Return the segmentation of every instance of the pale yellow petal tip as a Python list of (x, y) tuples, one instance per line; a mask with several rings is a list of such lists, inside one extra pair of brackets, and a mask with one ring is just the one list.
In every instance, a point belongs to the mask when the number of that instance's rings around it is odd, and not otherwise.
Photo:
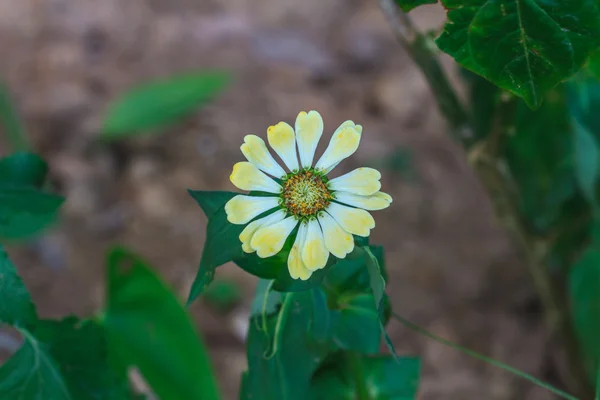
[(255, 248), (254, 250), (249, 243), (245, 242), (243, 243), (242, 244), (242, 248), (244, 252), (249, 254), (255, 252)]
[(388, 193), (382, 192), (381, 191), (376, 193), (372, 196), (382, 199), (388, 203), (386, 207), (385, 208), (389, 207), (389, 206), (393, 201), (392, 197)]

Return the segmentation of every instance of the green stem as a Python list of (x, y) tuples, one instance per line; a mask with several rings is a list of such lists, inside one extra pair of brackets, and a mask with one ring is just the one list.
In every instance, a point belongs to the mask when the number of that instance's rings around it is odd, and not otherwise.
[(525, 379), (536, 385), (546, 389), (562, 398), (569, 400), (578, 400), (577, 398), (559, 389), (528, 374), (510, 366), (494, 359), (483, 355), (442, 338), (411, 322), (397, 314), (393, 313), (394, 318), (410, 329), (438, 342), (472, 357), (480, 360), (494, 366), (505, 370), (524, 379)]
[(290, 312), (293, 301), (293, 293), (287, 293), (284, 298), (282, 306), (279, 313), (275, 328), (272, 350), (268, 353), (265, 353), (264, 356), (266, 359), (270, 359), (277, 353), (281, 340), (282, 340), (283, 330), (284, 327)]
[(357, 395), (356, 400), (372, 400), (365, 381), (365, 374), (363, 369), (362, 360), (360, 355), (354, 352), (348, 352), (344, 353), (350, 370), (355, 383), (356, 391)]

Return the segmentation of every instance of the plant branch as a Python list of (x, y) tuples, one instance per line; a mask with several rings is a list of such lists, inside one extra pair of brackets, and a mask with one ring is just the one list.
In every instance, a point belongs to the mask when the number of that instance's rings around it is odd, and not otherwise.
[(520, 215), (518, 207), (518, 192), (514, 187), (513, 179), (502, 159), (500, 152), (502, 142), (512, 121), (507, 121), (514, 111), (514, 104), (500, 104), (498, 109), (501, 114), (489, 138), (478, 141), (474, 137), (470, 119), (439, 62), (436, 46), (431, 38), (416, 31), (408, 15), (400, 10), (393, 0), (379, 0), (380, 7), (386, 18), (397, 40), (421, 69), (436, 98), (440, 111), (449, 123), (452, 138), (459, 143), (468, 152), (467, 158), (489, 195), (494, 207), (497, 218), (517, 240), (525, 254), (526, 265), (532, 278), (535, 289), (543, 304), (547, 323), (552, 332), (558, 332), (563, 340), (568, 351), (571, 369), (574, 373), (579, 388), (589, 387), (583, 366), (579, 360), (577, 342), (568, 320), (568, 309), (566, 303), (560, 300), (545, 264), (547, 249), (542, 238), (530, 233)]
[(487, 356), (482, 355), (474, 351), (442, 338), (411, 322), (396, 313), (393, 313), (394, 318), (408, 328), (420, 334), (472, 357), (509, 372), (522, 378), (527, 380), (536, 385), (546, 389), (563, 398), (569, 400), (578, 400), (577, 398), (549, 384), (544, 382), (533, 376)]
[(396, 39), (408, 53), (415, 63), (419, 66), (431, 88), (441, 113), (446, 117), (452, 128), (453, 138), (460, 143), (467, 144), (472, 138), (468, 116), (440, 63), (437, 54), (437, 48), (431, 37), (424, 35), (415, 29), (410, 18), (397, 7), (393, 0), (379, 0), (380, 6), (389, 24)]

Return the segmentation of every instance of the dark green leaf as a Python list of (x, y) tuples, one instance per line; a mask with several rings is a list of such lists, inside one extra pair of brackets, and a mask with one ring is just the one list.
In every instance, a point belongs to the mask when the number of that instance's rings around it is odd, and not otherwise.
[(520, 208), (521, 213), (531, 228), (537, 231), (544, 232), (556, 222), (565, 203), (576, 194), (573, 153), (565, 150), (573, 148), (572, 132), (566, 103), (562, 90), (551, 93), (539, 110), (533, 112), (522, 102), (517, 106), (515, 132), (507, 138), (505, 156), (521, 197)]
[(37, 155), (30, 153), (19, 152), (0, 159), (0, 184), (11, 184), (17, 186), (32, 186), (40, 189), (45, 180), (48, 169), (46, 162)]
[(595, 205), (596, 201), (596, 183), (598, 179), (600, 153), (598, 147), (596, 140), (592, 134), (586, 128), (573, 119), (574, 133), (574, 146), (575, 168), (575, 175), (582, 191), (590, 203)]
[(241, 302), (242, 298), (241, 288), (236, 282), (224, 280), (218, 280), (208, 287), (204, 294), (204, 299), (207, 304), (221, 312), (226, 312)]
[(31, 325), (37, 320), (37, 316), (35, 306), (32, 301), (30, 295), (9, 258), (3, 246), (0, 243), (0, 322), (19, 327), (25, 327)]
[(587, 70), (598, 80), (600, 80), (600, 49), (598, 49), (592, 53), (588, 61), (587, 66)]
[(150, 130), (163, 127), (173, 123), (191, 113), (200, 106), (213, 98), (223, 90), (228, 80), (228, 76), (222, 72), (209, 72), (208, 71), (175, 76), (143, 85), (126, 93), (121, 99), (111, 105), (103, 124), (103, 138), (112, 140), (144, 133)]
[(34, 334), (40, 345), (44, 347), (57, 365), (73, 399), (80, 400), (121, 400), (130, 398), (127, 378), (124, 374), (120, 376), (111, 370), (108, 361), (108, 351), (106, 335), (103, 328), (93, 321), (79, 321), (75, 316), (59, 321), (41, 321), (35, 328)]
[(429, 4), (433, 4), (437, 3), (437, 0), (395, 0), (395, 1), (404, 12), (408, 12), (417, 7), (422, 5)]
[(403, 357), (396, 360), (391, 357), (366, 357), (346, 360), (344, 354), (340, 354), (337, 358), (337, 362), (333, 362), (326, 368), (320, 369), (313, 379), (310, 398), (316, 400), (328, 400), (333, 398), (337, 400), (353, 400), (358, 398), (356, 379), (360, 376), (364, 380), (363, 385), (367, 390), (370, 399), (385, 400), (412, 400), (416, 398), (419, 380), (420, 362), (418, 358)]
[(21, 239), (37, 233), (51, 224), (55, 221), (58, 215), (59, 209), (64, 200), (61, 196), (43, 192), (33, 188), (2, 185), (0, 183), (0, 238)]
[(239, 238), (240, 234), (245, 227), (242, 225), (236, 225), (229, 222), (223, 207), (211, 217), (208, 224), (206, 238), (198, 272), (191, 288), (187, 303), (189, 305), (199, 296), (214, 279), (215, 269), (220, 266), (244, 255)]
[(339, 310), (334, 310), (330, 312), (332, 321), (332, 340), (337, 349), (350, 350), (368, 354), (372, 354), (377, 353), (380, 343), (380, 328), (378, 315), (373, 296), (369, 294), (358, 294), (346, 297), (339, 297), (338, 304)]
[[(260, 323), (254, 319), (250, 320), (247, 342), (247, 353), (249, 370), (244, 378), (240, 399), (251, 400), (302, 400), (309, 399), (308, 395), (311, 376), (328, 350), (311, 339), (309, 330), (312, 324), (311, 299), (309, 292), (287, 293), (281, 312), (289, 313), (282, 321), (279, 333), (276, 330), (279, 314), (271, 315), (267, 320), (267, 334), (259, 329)], [(279, 339), (277, 350), (271, 358), (266, 357), (271, 350), (275, 336)]]
[(208, 219), (212, 218), (216, 213), (222, 209), (227, 202), (238, 194), (233, 192), (223, 191), (200, 191), (188, 190), (189, 193), (194, 199), (202, 209)]
[(0, 398), (7, 400), (79, 400), (71, 395), (57, 364), (50, 354), (46, 346), (38, 341), (26, 331), (22, 331), (25, 337), (24, 345), (0, 368)]
[(569, 294), (571, 303), (571, 314), (573, 318), (573, 324), (576, 333), (579, 339), (582, 356), (586, 362), (591, 376), (595, 376), (596, 370), (600, 361), (600, 342), (598, 339), (600, 336), (600, 304), (600, 251), (595, 249), (588, 249), (571, 269), (569, 286), (570, 290)]
[(8, 90), (4, 84), (0, 83), (0, 127), (2, 127), (7, 136), (7, 140), (12, 146), (15, 151), (23, 151), (29, 149), (29, 144), (25, 134), (25, 130), (15, 108), (12, 103), (10, 94), (9, 94)]
[(108, 279), (107, 309), (104, 324), (108, 333), (111, 346), (118, 353), (121, 360), (129, 365), (136, 365), (160, 400), (201, 399), (218, 399), (217, 389), (206, 350), (195, 329), (189, 316), (173, 294), (140, 258), (123, 249), (115, 249), (109, 254), (107, 271)]
[(447, 21), (443, 34), (436, 40), (440, 49), (453, 57), (459, 64), (489, 80), (496, 85), (522, 97), (532, 109), (539, 107), (546, 93), (559, 83), (575, 74), (586, 61), (588, 57), (600, 44), (600, 12), (597, 2), (592, 0), (553, 1), (525, 0), (441, 0), (447, 10)]

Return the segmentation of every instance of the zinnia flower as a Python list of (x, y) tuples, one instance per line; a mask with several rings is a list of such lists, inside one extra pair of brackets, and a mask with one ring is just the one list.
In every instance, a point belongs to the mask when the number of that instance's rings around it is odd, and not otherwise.
[[(391, 196), (380, 191), (380, 172), (371, 168), (359, 168), (331, 180), (327, 176), (338, 164), (356, 151), (361, 140), (362, 126), (350, 121), (343, 122), (334, 133), (326, 150), (319, 160), (313, 165), (316, 147), (323, 133), (323, 119), (317, 111), (299, 112), (295, 124), (295, 130), (283, 121), (267, 129), (268, 143), (287, 167), (289, 173), (273, 158), (262, 139), (255, 135), (247, 135), (240, 149), (248, 161), (235, 163), (230, 180), (239, 189), (262, 193), (258, 195), (236, 195), (225, 205), (228, 221), (234, 224), (248, 224), (239, 236), (244, 251), (248, 253), (256, 252), (260, 258), (271, 257), (281, 251), (288, 237), (296, 231), (296, 237), (288, 258), (288, 269), (292, 278), (307, 280), (314, 271), (326, 266), (330, 253), (341, 259), (354, 250), (354, 235), (368, 237), (376, 222), (367, 210), (378, 210), (387, 208), (392, 201)], [(266, 213), (262, 218), (254, 220), (258, 216)]]

